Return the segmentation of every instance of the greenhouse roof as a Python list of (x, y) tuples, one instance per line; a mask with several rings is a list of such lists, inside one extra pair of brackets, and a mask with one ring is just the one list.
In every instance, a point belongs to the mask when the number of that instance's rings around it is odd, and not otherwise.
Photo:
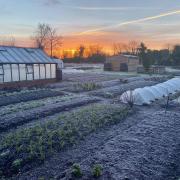
[(0, 46), (0, 64), (13, 64), (17, 63), (24, 64), (29, 64), (31, 63), (36, 64), (36, 63), (55, 64), (53, 63), (57, 64), (57, 60), (56, 62), (53, 58), (50, 58), (43, 50), (36, 48), (24, 48), (20, 47), (6, 46)]

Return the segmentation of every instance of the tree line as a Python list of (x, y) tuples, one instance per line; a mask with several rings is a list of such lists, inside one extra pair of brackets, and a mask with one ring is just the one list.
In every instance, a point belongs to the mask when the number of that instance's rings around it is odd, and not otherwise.
[[(152, 65), (178, 66), (180, 66), (180, 45), (175, 45), (170, 48), (170, 45), (166, 48), (159, 50), (153, 50), (148, 48), (143, 42), (139, 43), (136, 41), (131, 41), (127, 43), (114, 43), (112, 47), (113, 55), (126, 54), (139, 56), (140, 63), (147, 69)], [(34, 33), (31, 38), (34, 42), (36, 47), (40, 48), (46, 51), (51, 57), (55, 57), (55, 52), (57, 51), (59, 52), (61, 48), (63, 40), (62, 36), (58, 34), (56, 29), (48, 24), (43, 23), (39, 23)], [(62, 51), (61, 58), (66, 62), (70, 62), (79, 63), (83, 62), (92, 63), (101, 63), (105, 62), (106, 58), (108, 55), (103, 49), (103, 47), (99, 45), (91, 45), (89, 46), (81, 45), (74, 50), (73, 54), (69, 55), (68, 51)], [(1, 38), (1, 44), (7, 45), (7, 43), (12, 46), (16, 45), (15, 44), (15, 37), (10, 37), (7, 41), (7, 37), (5, 40)]]

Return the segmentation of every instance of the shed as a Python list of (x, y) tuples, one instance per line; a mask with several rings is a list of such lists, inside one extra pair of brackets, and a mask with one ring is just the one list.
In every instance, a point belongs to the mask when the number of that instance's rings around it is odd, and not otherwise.
[[(56, 59), (50, 58), (43, 50), (36, 48), (28, 48), (16, 47), (4, 46), (0, 46), (0, 88), (11, 87), (22, 86), (37, 85), (55, 81), (63, 79), (62, 78), (62, 71), (60, 66), (58, 66), (58, 60)], [(59, 62), (63, 62), (60, 59)]]
[(110, 71), (114, 71), (131, 72), (136, 72), (137, 70), (137, 68), (139, 64), (139, 60), (138, 56), (129, 55), (119, 54), (121, 55), (111, 56), (106, 58), (106, 61), (104, 65), (104, 70)]

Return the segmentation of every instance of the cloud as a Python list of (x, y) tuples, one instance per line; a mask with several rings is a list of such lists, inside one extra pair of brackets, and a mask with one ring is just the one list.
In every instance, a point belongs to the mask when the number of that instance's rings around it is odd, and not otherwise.
[(76, 35), (92, 34), (92, 33), (105, 30), (115, 28), (122, 26), (134, 24), (140, 23), (144, 22), (158, 19), (169, 16), (180, 14), (180, 10), (176, 10), (174, 11), (168, 12), (153, 16), (151, 16), (139, 19), (128, 21), (121, 23), (115, 24), (111, 26), (105, 26), (100, 28), (92, 29), (82, 32)]
[(60, 0), (43, 0), (44, 5), (47, 5), (48, 6), (60, 4)]
[(74, 9), (84, 10), (93, 11), (113, 11), (128, 10), (138, 10), (136, 9), (141, 10), (149, 10), (147, 9), (152, 10), (156, 9), (158, 8), (146, 7), (85, 7), (81, 6), (83, 7), (79, 6), (81, 7), (71, 7)]

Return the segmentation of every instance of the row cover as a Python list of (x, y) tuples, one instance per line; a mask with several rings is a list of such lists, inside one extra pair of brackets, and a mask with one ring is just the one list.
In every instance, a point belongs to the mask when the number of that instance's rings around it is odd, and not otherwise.
[(147, 104), (151, 104), (154, 101), (160, 99), (164, 97), (166, 97), (170, 94), (174, 94), (180, 91), (180, 78), (174, 78), (162, 83), (158, 84), (153, 86), (141, 88), (138, 88), (133, 91), (126, 91), (126, 92), (122, 94), (120, 98), (122, 102), (127, 103), (130, 101), (134, 101), (134, 104), (139, 105)]

